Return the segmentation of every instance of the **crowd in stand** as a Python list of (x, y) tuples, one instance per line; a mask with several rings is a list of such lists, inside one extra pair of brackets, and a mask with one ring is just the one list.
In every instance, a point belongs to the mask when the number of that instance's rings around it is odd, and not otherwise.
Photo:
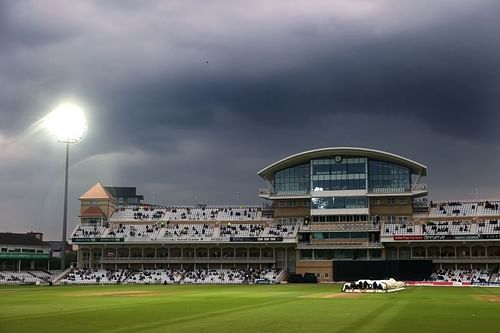
[(124, 224), (112, 225), (108, 227), (86, 226), (78, 226), (73, 233), (72, 238), (86, 237), (87, 238), (125, 238), (129, 240), (158, 240), (162, 239), (175, 240), (225, 240), (229, 241), (232, 238), (259, 237), (277, 237), (294, 238), (298, 230), (298, 225), (286, 225), (280, 224), (267, 226), (263, 224), (251, 223), (229, 223), (221, 225), (214, 223), (194, 223), (190, 224), (184, 223), (174, 223), (161, 221), (153, 224)]
[(498, 210), (499, 208), (499, 204), (497, 203), (492, 203), (488, 201), (486, 201), (484, 205), (485, 208), (493, 210)]
[(61, 281), (62, 284), (242, 284), (265, 283), (273, 284), (278, 282), (279, 271), (271, 269), (197, 269), (193, 270), (147, 269), (135, 271), (125, 270), (105, 270), (101, 269), (97, 270), (87, 269), (72, 269)]
[(500, 231), (500, 225), (498, 224), (498, 220), (489, 220), (488, 223), (484, 222), (482, 222), (478, 223), (478, 232), (481, 233), (493, 233), (497, 231)]
[(484, 269), (441, 269), (431, 275), (430, 279), (431, 281), (448, 282), (462, 282), (481, 283), (485, 283), (489, 282), (491, 271)]
[(230, 223), (226, 226), (224, 226), (220, 227), (220, 234), (221, 236), (225, 235), (234, 236), (240, 235), (247, 236), (260, 236), (261, 232), (264, 230), (264, 226), (260, 224), (245, 224), (231, 225)]
[(103, 283), (101, 284), (114, 283), (108, 279), (108, 274), (112, 273), (105, 270), (78, 269), (71, 269), (65, 277), (60, 281), (64, 284), (91, 284), (98, 283), (96, 284)]
[(498, 214), (499, 204), (500, 202), (496, 201), (466, 201), (462, 202), (456, 201), (450, 201), (452, 202), (430, 203), (430, 216), (474, 216), (487, 215)]
[(261, 209), (256, 207), (209, 207), (205, 206), (197, 207), (162, 207), (157, 206), (153, 207), (121, 207), (115, 210), (110, 220), (113, 221), (139, 220), (144, 221), (148, 220), (153, 221), (198, 220), (257, 220), (262, 218)]
[(486, 222), (482, 221), (477, 223), (473, 223), (470, 221), (433, 221), (422, 224), (384, 224), (382, 230), (383, 233), (390, 235), (469, 235), (492, 234), (497, 234), (500, 230), (500, 226), (497, 220), (491, 220)]
[(295, 230), (296, 229), (294, 225), (289, 226), (281, 225), (283, 224), (279, 224), (274, 227), (269, 228), (268, 233), (269, 234), (265, 236), (271, 235), (276, 236), (289, 236), (294, 234)]
[(425, 234), (437, 234), (462, 233), (466, 233), (470, 232), (471, 228), (469, 223), (462, 222), (458, 221), (454, 221), (450, 224), (447, 220), (446, 222), (439, 222), (437, 223), (431, 222), (422, 225), (422, 232)]
[(186, 237), (198, 238), (202, 238), (206, 236), (208, 237), (212, 236), (213, 232), (213, 227), (207, 224), (191, 225), (181, 225), (177, 224), (174, 226), (168, 227), (164, 235), (168, 238), (177, 238), (185, 236)]
[(397, 225), (399, 224), (386, 224), (385, 227), (385, 233), (388, 234), (394, 234), (392, 235), (399, 234), (403, 234), (410, 233), (410, 234), (414, 232), (414, 227), (411, 225), (403, 224)]
[(99, 236), (103, 233), (104, 227), (92, 226), (80, 226), (75, 230), (74, 235), (74, 237), (94, 237)]
[(184, 283), (203, 284), (241, 284), (264, 283), (277, 283), (277, 271), (269, 269), (265, 270), (253, 269), (225, 269), (220, 270), (216, 269), (200, 269), (186, 272), (183, 281)]
[(149, 214), (141, 212), (135, 212), (134, 215), (134, 219), (137, 220), (147, 220), (151, 219), (156, 220), (161, 219), (165, 214), (165, 212), (159, 210), (151, 214)]

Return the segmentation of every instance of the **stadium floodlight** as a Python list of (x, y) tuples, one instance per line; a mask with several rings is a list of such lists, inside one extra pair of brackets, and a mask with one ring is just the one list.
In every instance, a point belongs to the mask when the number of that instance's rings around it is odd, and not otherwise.
[(87, 122), (84, 114), (81, 108), (74, 104), (70, 103), (63, 103), (46, 116), (44, 120), (46, 128), (56, 137), (59, 142), (66, 143), (76, 143), (82, 140), (87, 132), (88, 128)]
[(61, 264), (61, 270), (64, 270), (65, 266), (65, 258), (67, 226), (67, 212), (68, 190), (68, 176), (69, 154), (69, 145), (80, 142), (85, 136), (88, 129), (88, 125), (84, 114), (81, 108), (74, 104), (70, 103), (63, 103), (46, 116), (43, 120), (44, 126), (56, 137), (57, 141), (66, 144), (65, 184), (64, 193), (64, 203), (63, 220), (62, 241)]

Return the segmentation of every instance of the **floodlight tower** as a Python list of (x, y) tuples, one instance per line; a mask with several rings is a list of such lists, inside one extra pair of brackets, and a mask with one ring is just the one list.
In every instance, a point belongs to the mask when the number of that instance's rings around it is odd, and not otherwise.
[(86, 134), (88, 129), (88, 125), (84, 114), (81, 108), (76, 105), (70, 103), (66, 103), (60, 105), (45, 117), (44, 122), (46, 127), (56, 138), (58, 142), (66, 144), (65, 180), (64, 197), (63, 225), (62, 236), (61, 270), (65, 269), (65, 261), (67, 225), (67, 212), (68, 190), (68, 177), (69, 155), (69, 145), (80, 142)]

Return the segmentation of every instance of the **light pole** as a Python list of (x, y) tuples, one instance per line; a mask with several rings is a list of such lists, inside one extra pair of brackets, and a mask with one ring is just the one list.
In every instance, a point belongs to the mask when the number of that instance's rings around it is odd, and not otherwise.
[(56, 137), (57, 141), (66, 144), (65, 175), (64, 200), (62, 239), (61, 266), (61, 270), (65, 270), (65, 260), (67, 229), (68, 174), (69, 168), (69, 145), (80, 142), (86, 134), (88, 129), (88, 125), (84, 113), (78, 106), (68, 103), (60, 105), (44, 118), (44, 123), (47, 129)]

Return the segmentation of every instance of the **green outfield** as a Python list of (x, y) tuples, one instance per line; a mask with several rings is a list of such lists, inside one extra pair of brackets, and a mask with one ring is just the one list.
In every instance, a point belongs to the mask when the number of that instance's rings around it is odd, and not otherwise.
[(338, 285), (211, 286), (210, 286), (177, 285), (173, 286), (72, 286), (50, 287), (0, 287), (0, 333), (79, 332), (136, 332), (317, 332), (473, 332), (498, 332), (500, 328), (500, 288), (452, 288), (412, 287), (400, 293), (351, 295), (341, 294)]

